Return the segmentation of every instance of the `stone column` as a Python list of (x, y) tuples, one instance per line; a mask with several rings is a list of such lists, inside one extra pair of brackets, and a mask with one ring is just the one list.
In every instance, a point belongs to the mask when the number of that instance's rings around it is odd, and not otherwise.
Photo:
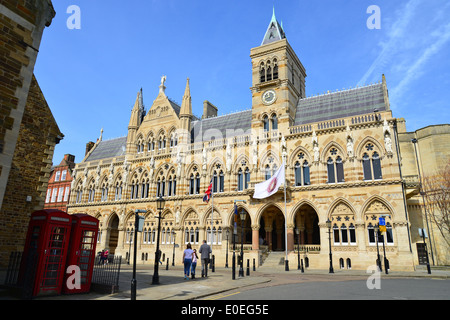
[(287, 250), (290, 251), (294, 250), (294, 225), (287, 225)]
[(259, 250), (259, 225), (252, 225), (252, 250)]

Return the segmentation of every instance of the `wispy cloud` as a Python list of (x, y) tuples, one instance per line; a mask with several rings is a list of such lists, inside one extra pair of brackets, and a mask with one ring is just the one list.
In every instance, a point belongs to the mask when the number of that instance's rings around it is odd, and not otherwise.
[[(387, 32), (387, 40), (380, 43), (381, 49), (380, 53), (360, 80), (358, 85), (362, 85), (366, 84), (368, 79), (373, 75), (376, 70), (383, 69), (391, 60), (399, 48), (400, 43), (409, 29), (410, 24), (413, 19), (416, 9), (423, 0), (410, 0), (405, 6), (405, 7), (397, 11), (395, 21)], [(383, 10), (381, 15), (384, 15)]]
[(417, 78), (422, 74), (423, 66), (434, 54), (438, 53), (443, 46), (450, 40), (450, 23), (443, 26), (431, 35), (434, 40), (423, 52), (410, 66), (406, 71), (401, 81), (395, 86), (391, 92), (392, 99), (395, 99), (402, 95), (405, 90), (410, 83)]

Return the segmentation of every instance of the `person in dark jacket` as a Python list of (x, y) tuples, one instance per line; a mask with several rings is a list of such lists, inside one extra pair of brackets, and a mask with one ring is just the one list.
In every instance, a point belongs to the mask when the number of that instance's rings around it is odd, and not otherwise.
[(206, 243), (206, 240), (203, 240), (203, 244), (200, 247), (199, 252), (201, 255), (202, 276), (203, 277), (207, 277), (207, 269), (209, 262), (210, 258), (210, 254), (212, 253), (211, 247)]

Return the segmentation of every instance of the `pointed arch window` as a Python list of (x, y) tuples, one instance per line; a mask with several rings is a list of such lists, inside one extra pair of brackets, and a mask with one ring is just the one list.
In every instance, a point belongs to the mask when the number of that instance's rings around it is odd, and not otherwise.
[(338, 153), (337, 149), (333, 147), (330, 151), (330, 155), (327, 160), (327, 169), (328, 179), (327, 183), (336, 183), (336, 182), (340, 183), (345, 182), (344, 175), (343, 159), (342, 158)]
[(243, 189), (243, 175), (242, 168), (239, 168), (237, 176), (238, 177), (237, 181), (238, 187), (238, 191), (242, 191)]
[(102, 202), (107, 201), (108, 195), (108, 186), (107, 182), (104, 182), (102, 185), (101, 196), (101, 200)]
[(265, 168), (265, 180), (266, 180), (270, 179), (271, 175), (270, 165), (269, 167), (268, 163)]
[(263, 118), (263, 126), (264, 132), (268, 132), (269, 130), (269, 119), (267, 115), (266, 114)]
[(272, 130), (278, 130), (278, 124), (277, 117), (274, 113), (274, 115), (272, 115), (271, 120)]
[(260, 69), (260, 82), (262, 83), (266, 81), (266, 77), (265, 72), (264, 63), (262, 63)]
[(380, 158), (378, 152), (374, 151), (371, 158), (368, 153), (364, 153), (363, 155), (362, 162), (363, 166), (364, 180), (373, 180), (371, 179), (377, 180), (382, 179), (381, 159)]
[(247, 189), (250, 182), (250, 171), (248, 167), (246, 167), (244, 175), (244, 188)]
[(276, 79), (278, 79), (278, 68), (277, 61), (278, 60), (274, 59), (273, 64), (274, 64), (273, 71), (273, 77), (274, 81)]
[(267, 81), (271, 81), (272, 79), (272, 69), (269, 65), (267, 68), (267, 73), (266, 75)]

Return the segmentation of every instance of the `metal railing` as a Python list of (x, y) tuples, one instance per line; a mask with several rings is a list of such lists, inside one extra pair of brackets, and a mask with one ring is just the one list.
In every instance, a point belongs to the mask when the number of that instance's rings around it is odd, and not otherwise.
[(122, 256), (117, 257), (112, 255), (103, 261), (99, 256), (95, 257), (93, 272), (92, 280), (91, 289), (95, 291), (111, 293), (117, 293), (119, 289), (119, 280), (121, 264), (122, 260)]

